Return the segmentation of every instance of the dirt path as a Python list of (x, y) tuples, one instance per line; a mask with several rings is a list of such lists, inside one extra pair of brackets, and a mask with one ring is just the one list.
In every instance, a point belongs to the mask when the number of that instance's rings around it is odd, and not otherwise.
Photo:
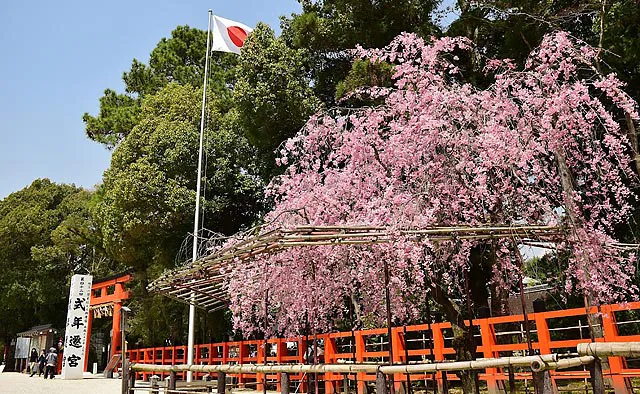
[(0, 373), (0, 394), (42, 394), (46, 393), (57, 394), (82, 394), (86, 393), (97, 394), (120, 394), (121, 382), (119, 379), (107, 379), (100, 377), (77, 380), (63, 380), (58, 377), (52, 380), (35, 377), (30, 377), (26, 374), (10, 372)]

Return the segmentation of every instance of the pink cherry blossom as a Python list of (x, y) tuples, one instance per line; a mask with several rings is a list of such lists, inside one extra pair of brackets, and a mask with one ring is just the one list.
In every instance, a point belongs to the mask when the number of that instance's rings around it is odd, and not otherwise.
[[(307, 330), (329, 330), (349, 313), (347, 300), (355, 298), (361, 308), (361, 324), (381, 324), (385, 315), (383, 262), (389, 262), (392, 312), (395, 323), (416, 319), (425, 301), (425, 283), (436, 283), (450, 291), (460, 290), (472, 247), (482, 242), (494, 242), (498, 256), (492, 286), (511, 287), (519, 276), (510, 240), (456, 240), (436, 242), (406, 238), (397, 230), (438, 226), (477, 225), (488, 223), (542, 225), (566, 224), (570, 231), (558, 248), (570, 255), (567, 290), (591, 295), (598, 302), (627, 301), (638, 292), (632, 282), (635, 258), (610, 248), (614, 227), (626, 221), (636, 198), (628, 185), (637, 181), (629, 166), (631, 147), (616, 120), (622, 112), (638, 119), (637, 104), (622, 90), (623, 84), (612, 74), (600, 78), (594, 69), (596, 50), (577, 45), (565, 32), (546, 36), (539, 48), (531, 53), (523, 69), (517, 70), (510, 60), (488, 60), (487, 72), (493, 73), (494, 82), (488, 89), (479, 89), (463, 81), (458, 63), (461, 52), (474, 50), (471, 42), (464, 38), (441, 38), (427, 42), (411, 34), (401, 34), (386, 49), (355, 49), (356, 56), (394, 64), (394, 87), (363, 92), (384, 98), (384, 105), (357, 109), (334, 109), (314, 115), (299, 134), (284, 144), (278, 162), (288, 168), (269, 185), (268, 194), (276, 204), (267, 216), (265, 229), (303, 225), (382, 225), (394, 232), (393, 243), (300, 247), (260, 256), (250, 262), (237, 262), (228, 282), (235, 327), (245, 333), (261, 330), (267, 317), (268, 335), (301, 333)], [(558, 156), (565, 157), (573, 182), (573, 191), (563, 190), (558, 167)], [(573, 207), (576, 223), (571, 223), (566, 210)], [(265, 294), (268, 310), (265, 318)]]

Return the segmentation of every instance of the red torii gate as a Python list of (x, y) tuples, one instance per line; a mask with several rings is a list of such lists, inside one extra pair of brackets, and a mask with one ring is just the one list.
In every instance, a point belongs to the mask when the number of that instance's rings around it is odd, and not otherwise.
[(120, 318), (122, 305), (124, 301), (130, 298), (130, 291), (125, 289), (124, 284), (131, 280), (132, 275), (127, 272), (98, 280), (92, 284), (90, 304), (90, 311), (87, 326), (87, 338), (85, 350), (85, 362), (84, 369), (87, 370), (88, 366), (88, 358), (93, 317), (103, 317), (112, 316), (112, 333), (109, 360), (116, 352), (121, 343)]

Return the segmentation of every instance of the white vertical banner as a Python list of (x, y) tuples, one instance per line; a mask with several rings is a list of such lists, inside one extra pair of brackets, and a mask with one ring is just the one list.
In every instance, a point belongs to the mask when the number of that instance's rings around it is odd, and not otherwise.
[(88, 318), (90, 311), (90, 303), (92, 280), (92, 275), (73, 275), (71, 282), (65, 336), (64, 348), (62, 364), (62, 379), (82, 379), (85, 359), (88, 355), (85, 354), (85, 347), (87, 339), (87, 332)]

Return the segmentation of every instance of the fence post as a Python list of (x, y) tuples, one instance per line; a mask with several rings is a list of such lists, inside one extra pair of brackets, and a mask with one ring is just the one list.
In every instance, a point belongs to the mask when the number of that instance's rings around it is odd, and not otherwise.
[(128, 387), (129, 393), (126, 394), (132, 393), (135, 393), (135, 388), (136, 372), (130, 368), (129, 368), (128, 374), (129, 372), (129, 382)]
[(121, 380), (122, 378), (121, 384), (121, 388), (122, 394), (129, 394), (129, 389), (128, 385), (129, 379), (129, 366), (128, 359), (125, 357), (122, 361)]
[(225, 394), (226, 392), (226, 374), (223, 372), (218, 372), (217, 377), (217, 393), (220, 394)]
[[(267, 347), (265, 346), (265, 342), (261, 341), (257, 341), (257, 364), (261, 364), (267, 365)], [(266, 373), (260, 373), (256, 375), (256, 391), (262, 391), (266, 390), (266, 377), (267, 377)], [(267, 344), (268, 347), (268, 341)]]
[(176, 383), (177, 375), (175, 371), (173, 369), (170, 373), (168, 387), (169, 390), (175, 390), (176, 388)]
[[(622, 357), (609, 357), (608, 360), (610, 374), (615, 394), (627, 394), (628, 392), (626, 379), (622, 374), (623, 370), (625, 367), (625, 359)], [(615, 315), (610, 305), (602, 306), (602, 314), (601, 319), (603, 326), (603, 331), (605, 342), (616, 342), (618, 337), (617, 325), (615, 319)], [(597, 357), (594, 366), (596, 370), (595, 373), (597, 373), (598, 365), (600, 361)], [(600, 371), (602, 370), (602, 366), (600, 364)]]
[(289, 377), (288, 373), (281, 373), (281, 380), (280, 378), (281, 384), (281, 394), (289, 394)]
[[(551, 354), (551, 338), (550, 333), (544, 312), (533, 313), (531, 320), (535, 321), (538, 339), (540, 354)], [(544, 376), (536, 377), (537, 373), (532, 373), (533, 384), (539, 387), (545, 386), (548, 379), (551, 388), (550, 393), (557, 393), (557, 387), (551, 376), (551, 372), (545, 370)], [(543, 393), (543, 391), (538, 391), (539, 393)]]
[(438, 388), (438, 391), (444, 394), (448, 394), (449, 392), (449, 386), (447, 377), (447, 373), (446, 371), (442, 371), (442, 374), (441, 387)]
[[(433, 344), (434, 356), (434, 362), (445, 361), (444, 351), (445, 347), (444, 341), (444, 337), (441, 330), (441, 323), (432, 323), (431, 326)], [(448, 386), (447, 382), (446, 371), (436, 373), (436, 377), (438, 385), (438, 392), (444, 393), (448, 393)]]
[[(486, 358), (495, 358), (495, 353), (493, 349), (496, 342), (495, 337), (494, 330), (487, 318), (476, 320), (479, 322), (483, 352), (483, 356)], [(497, 380), (496, 377), (497, 372), (497, 368), (486, 368), (486, 381), (489, 394), (498, 394)]]
[[(366, 350), (365, 340), (363, 336), (362, 331), (355, 331), (354, 333), (356, 349), (356, 358), (354, 361), (356, 364), (364, 362), (364, 357)], [(357, 378), (357, 394), (366, 394), (367, 392), (366, 384), (365, 379), (365, 373), (360, 372), (356, 374)]]
[[(399, 327), (395, 327), (391, 329), (393, 341), (390, 341), (389, 346), (391, 346), (393, 350), (393, 364), (401, 364), (405, 354), (406, 345), (401, 330), (404, 329)], [(406, 386), (405, 393), (410, 393), (410, 379), (407, 379), (409, 375), (403, 376), (403, 374), (393, 374), (394, 389), (394, 393), (400, 392), (403, 388), (403, 386)], [(405, 362), (408, 363), (408, 360)], [(403, 380), (405, 381), (403, 384)]]
[[(287, 355), (287, 351), (286, 342), (283, 338), (276, 338), (276, 364), (283, 364), (283, 357)], [(276, 391), (281, 391), (282, 389), (281, 384), (282, 386), (281, 375), (280, 378), (276, 378)]]
[[(329, 335), (324, 336), (324, 364), (332, 364), (336, 362), (335, 357), (336, 352), (337, 354), (337, 349), (335, 341), (336, 340)], [(335, 380), (337, 377), (335, 373), (325, 373), (324, 376), (325, 394), (332, 394), (336, 393)]]
[(378, 369), (376, 375), (376, 394), (387, 394), (386, 376)]

